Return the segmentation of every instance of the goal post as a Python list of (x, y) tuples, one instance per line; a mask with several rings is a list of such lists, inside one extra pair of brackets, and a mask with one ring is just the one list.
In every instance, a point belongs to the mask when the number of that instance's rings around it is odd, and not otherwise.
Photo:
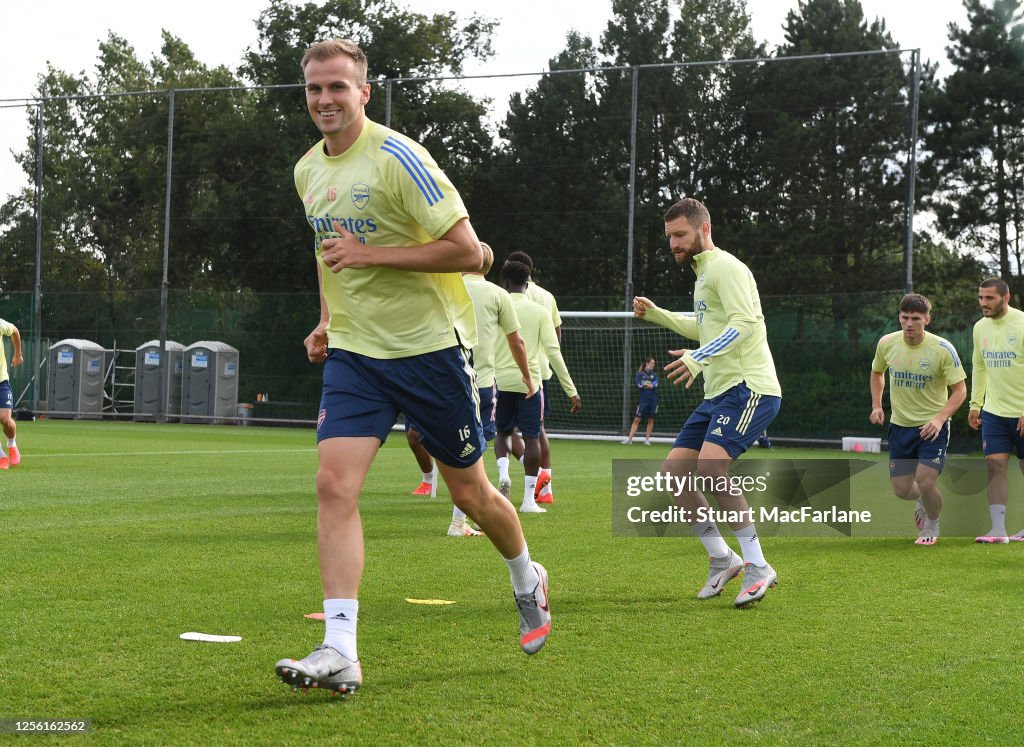
[[(551, 399), (551, 414), (544, 422), (549, 433), (580, 438), (620, 438), (627, 433), (637, 406), (639, 393), (635, 385), (635, 377), (646, 358), (653, 357), (657, 362), (659, 407), (655, 423), (655, 435), (674, 436), (681, 424), (703, 398), (702, 382), (698, 380), (690, 389), (671, 385), (662, 369), (671, 359), (667, 351), (696, 347), (695, 343), (667, 329), (634, 317), (632, 312), (561, 311), (562, 354), (583, 403), (582, 411), (574, 415), (568, 412), (567, 400), (555, 376), (549, 395)], [(647, 425), (644, 421), (639, 432), (644, 433)]]

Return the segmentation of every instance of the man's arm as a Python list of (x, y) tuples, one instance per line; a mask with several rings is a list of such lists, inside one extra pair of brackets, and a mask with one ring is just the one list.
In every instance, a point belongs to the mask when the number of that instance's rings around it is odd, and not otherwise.
[(971, 428), (976, 430), (980, 427), (981, 421), (980, 413), (984, 403), (987, 386), (987, 374), (981, 349), (977, 327), (976, 326), (972, 334), (973, 341), (971, 387), (968, 421)]
[(478, 238), (468, 218), (462, 218), (455, 223), (441, 238), (423, 245), (408, 247), (387, 247), (364, 244), (353, 234), (349, 233), (338, 221), (333, 225), (340, 238), (325, 239), (321, 245), (321, 258), (328, 270), (335, 273), (347, 268), (360, 269), (377, 266), (409, 271), (434, 273), (457, 272), (474, 272), (480, 269), (483, 259), (483, 252)]
[(528, 355), (524, 341), (517, 330), (506, 335), (506, 340), (510, 351), (522, 375), (523, 381), (527, 388), (527, 398), (532, 397), (536, 392), (536, 386), (532, 380), (529, 370), (529, 364)]
[(305, 339), (303, 343), (307, 351), (307, 356), (310, 362), (315, 363), (323, 362), (327, 356), (327, 339), (326, 328), (330, 319), (330, 314), (323, 291), (323, 282), (322, 269), (319, 262), (316, 263), (317, 271), (320, 306), (320, 320), (318, 324)]
[(683, 313), (673, 314), (658, 307), (649, 299), (639, 296), (634, 298), (633, 305), (634, 316), (674, 331), (683, 336), (695, 340), (699, 340), (699, 328), (695, 316)]
[(11, 360), (11, 366), (14, 367), (19, 366), (23, 363), (22, 350), (22, 342), (19, 329), (14, 325), (12, 325), (12, 332), (11, 336), (13, 345), (13, 356)]
[(558, 341), (555, 334), (553, 324), (546, 317), (541, 328), (540, 343), (564, 391), (571, 401), (570, 412), (575, 413), (581, 408), (581, 401), (563, 358)]
[(919, 429), (922, 439), (931, 441), (936, 439), (947, 422), (966, 399), (967, 393), (965, 381), (961, 380), (952, 385), (950, 395), (946, 405), (934, 418)]
[(877, 425), (884, 425), (885, 421), (885, 415), (882, 404), (882, 396), (884, 391), (885, 381), (885, 376), (884, 372), (878, 372), (872, 369), (870, 377), (871, 405), (871, 412), (869, 418), (870, 422)]

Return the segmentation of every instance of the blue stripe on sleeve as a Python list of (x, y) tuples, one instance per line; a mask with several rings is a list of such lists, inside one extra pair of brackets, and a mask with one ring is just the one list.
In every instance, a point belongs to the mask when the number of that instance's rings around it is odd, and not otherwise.
[(733, 328), (728, 328), (725, 332), (702, 348), (694, 352), (692, 356), (695, 361), (700, 361), (727, 347), (739, 337), (738, 331)]
[(444, 198), (444, 195), (420, 158), (408, 145), (393, 137), (388, 137), (380, 148), (392, 154), (400, 161), (424, 195), (429, 205), (433, 205)]
[(387, 142), (380, 149), (395, 156), (407, 172), (429, 205), (433, 206), (436, 201), (428, 192), (426, 187), (412, 166), (403, 154), (391, 148)]
[(945, 342), (940, 342), (940, 346), (944, 348), (949, 351), (953, 359), (954, 367), (959, 368), (961, 367), (961, 363), (959, 358), (955, 350), (949, 343)]

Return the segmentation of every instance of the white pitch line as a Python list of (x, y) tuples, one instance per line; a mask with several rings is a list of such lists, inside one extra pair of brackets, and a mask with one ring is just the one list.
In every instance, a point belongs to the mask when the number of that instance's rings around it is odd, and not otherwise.
[(192, 455), (247, 454), (316, 453), (316, 448), (305, 448), (301, 449), (270, 449), (248, 450), (199, 450), (175, 451), (91, 452), (53, 454), (45, 454), (33, 453), (30, 458), (34, 461), (38, 459), (53, 458), (86, 457), (110, 457), (145, 456)]

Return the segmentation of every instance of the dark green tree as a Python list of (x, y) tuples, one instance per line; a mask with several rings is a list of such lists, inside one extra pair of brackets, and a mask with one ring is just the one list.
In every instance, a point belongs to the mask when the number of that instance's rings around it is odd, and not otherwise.
[(747, 110), (756, 179), (750, 201), (756, 214), (756, 254), (750, 261), (764, 293), (789, 295), (797, 288), (830, 296), (832, 322), (837, 333), (858, 344), (863, 305), (861, 293), (902, 287), (902, 246), (905, 229), (906, 162), (908, 147), (908, 108), (909, 60), (894, 54), (789, 61), (787, 57), (898, 48), (880, 20), (866, 22), (859, 0), (808, 0), (788, 14), (785, 25), (786, 43), (777, 50), (778, 61), (763, 65), (752, 84), (756, 89)]
[(1001, 277), (1011, 283), (1017, 294), (1024, 292), (1022, 253), (1024, 201), (1024, 14), (1020, 0), (995, 0), (988, 6), (977, 0), (965, 0), (968, 17), (967, 29), (950, 23), (947, 56), (956, 69), (926, 100), (928, 129), (926, 144), (931, 153), (936, 191), (930, 202), (945, 235), (961, 247), (977, 252), (980, 256), (993, 257)]

